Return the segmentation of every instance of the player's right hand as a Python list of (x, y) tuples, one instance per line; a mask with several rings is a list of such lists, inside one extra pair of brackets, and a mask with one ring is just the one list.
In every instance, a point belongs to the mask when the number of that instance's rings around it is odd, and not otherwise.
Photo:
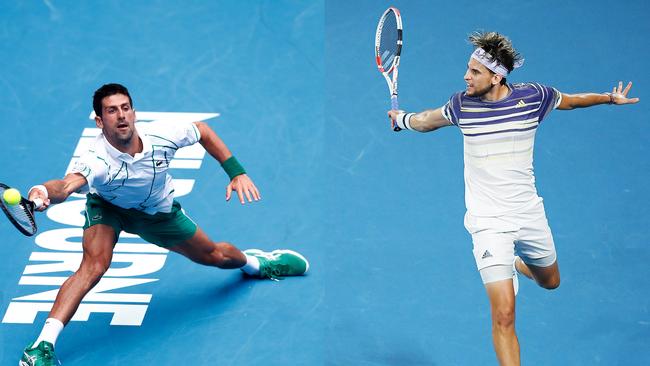
[(397, 126), (395, 121), (398, 115), (406, 112), (403, 110), (390, 110), (386, 113), (388, 113), (388, 116), (391, 122), (391, 129), (395, 130), (396, 126)]
[(38, 189), (33, 189), (29, 192), (28, 199), (33, 202), (34, 202), (35, 199), (40, 199), (43, 203), (41, 207), (35, 208), (35, 210), (41, 212), (46, 210), (49, 206), (51, 202), (50, 201), (45, 195), (45, 194)]

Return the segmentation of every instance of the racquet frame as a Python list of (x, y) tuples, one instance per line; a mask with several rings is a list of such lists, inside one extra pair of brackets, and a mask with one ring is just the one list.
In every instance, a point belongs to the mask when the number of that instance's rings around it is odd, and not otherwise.
[[(402, 46), (402, 21), (400, 13), (398, 9), (394, 7), (389, 7), (382, 15), (378, 24), (376, 32), (375, 45), (376, 62), (379, 70), (384, 77), (387, 83), (391, 97), (391, 110), (399, 110), (398, 95), (398, 70)], [(392, 11), (395, 14), (397, 27), (397, 45), (396, 54), (388, 70), (383, 69), (380, 48), (381, 36), (385, 20)], [(394, 131), (399, 131), (400, 127), (393, 126)]]
[[(28, 200), (21, 196), (21, 201), (16, 205), (20, 205), (22, 209), (28, 217), (29, 220), (32, 226), (32, 231), (25, 229), (12, 214), (8, 208), (7, 208), (3, 198), (0, 196), (0, 206), (7, 217), (12, 224), (23, 234), (27, 236), (33, 236), (37, 231), (37, 227), (36, 222), (34, 218), (34, 210), (35, 206), (34, 202)], [(0, 182), (0, 187), (2, 187), (3, 191), (11, 188), (10, 187)]]

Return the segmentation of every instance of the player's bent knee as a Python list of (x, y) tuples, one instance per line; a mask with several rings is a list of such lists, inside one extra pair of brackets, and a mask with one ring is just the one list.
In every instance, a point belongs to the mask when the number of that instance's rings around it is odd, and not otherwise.
[(546, 289), (551, 290), (557, 289), (560, 285), (560, 280), (559, 276), (557, 277), (555, 277), (543, 283), (541, 283), (541, 286)]
[(106, 263), (103, 261), (84, 261), (80, 266), (77, 272), (83, 275), (93, 281), (98, 281), (106, 272), (110, 266), (110, 262)]

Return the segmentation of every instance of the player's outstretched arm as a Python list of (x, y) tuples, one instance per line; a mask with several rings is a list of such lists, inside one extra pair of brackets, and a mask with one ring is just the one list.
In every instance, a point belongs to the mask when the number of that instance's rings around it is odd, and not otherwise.
[(388, 111), (388, 115), (392, 122), (393, 126), (397, 126), (401, 129), (408, 129), (423, 132), (430, 132), (442, 127), (452, 125), (449, 121), (445, 119), (442, 113), (442, 108), (438, 108), (434, 110), (427, 110), (417, 113), (407, 113), (402, 110), (394, 110)]
[(43, 205), (36, 210), (43, 211), (49, 207), (49, 205), (63, 202), (73, 193), (88, 183), (86, 179), (81, 173), (72, 173), (67, 175), (63, 179), (57, 180), (51, 180), (46, 182), (42, 185), (35, 186), (28, 192), (28, 199), (32, 201), (37, 198), (41, 199), (43, 201)]
[(230, 183), (226, 186), (226, 200), (229, 201), (234, 190), (237, 193), (240, 203), (244, 204), (246, 198), (249, 202), (261, 200), (259, 191), (253, 182), (247, 175), (244, 170), (234, 157), (226, 145), (216, 133), (204, 122), (194, 122), (199, 131), (201, 136), (199, 142), (211, 156), (215, 158), (222, 166), (231, 179)]
[(601, 104), (615, 104), (619, 105), (626, 104), (633, 104), (639, 102), (639, 98), (628, 98), (628, 93), (632, 85), (630, 81), (624, 89), (623, 87), (623, 83), (619, 82), (618, 86), (614, 86), (611, 93), (604, 93), (600, 94), (594, 93), (568, 94), (562, 94), (562, 100), (556, 109), (563, 110), (570, 110), (576, 108), (583, 108)]

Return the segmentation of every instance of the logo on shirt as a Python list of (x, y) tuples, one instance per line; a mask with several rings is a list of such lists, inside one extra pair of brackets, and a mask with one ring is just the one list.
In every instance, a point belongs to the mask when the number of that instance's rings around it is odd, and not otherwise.
[(161, 160), (159, 160), (155, 162), (156, 167), (160, 167), (163, 163), (163, 161)]
[(482, 259), (491, 258), (492, 256), (492, 255), (487, 249), (483, 254), (481, 258)]
[(525, 107), (526, 105), (526, 103), (522, 100), (521, 100), (517, 103), (516, 108), (518, 108)]

